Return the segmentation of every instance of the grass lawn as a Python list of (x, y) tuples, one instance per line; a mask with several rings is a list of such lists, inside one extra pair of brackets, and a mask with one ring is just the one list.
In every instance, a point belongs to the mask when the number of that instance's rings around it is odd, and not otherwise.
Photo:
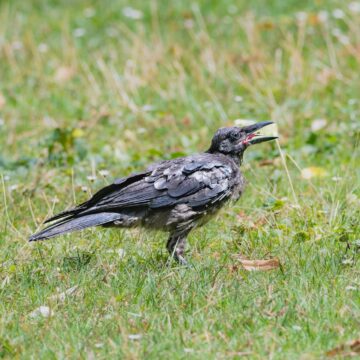
[[(229, 1), (166, 1), (4, 0), (0, 2), (0, 271), (0, 358), (39, 359), (233, 359), (321, 359), (329, 350), (360, 337), (360, 146), (360, 3), (355, 1)], [(223, 210), (216, 219), (191, 234), (187, 252), (192, 266), (186, 269), (168, 261), (165, 245), (167, 234), (135, 230), (92, 229), (43, 242), (27, 243), (28, 236), (40, 227), (45, 218), (83, 200), (116, 177), (122, 177), (154, 161), (205, 151), (216, 128), (233, 124), (235, 119), (274, 120), (279, 125), (280, 143), (264, 143), (247, 150), (242, 170), (249, 183), (241, 201)], [(246, 271), (239, 262), (240, 256), (250, 259), (278, 258), (282, 267), (269, 271)], [(342, 359), (352, 349), (337, 354)]]

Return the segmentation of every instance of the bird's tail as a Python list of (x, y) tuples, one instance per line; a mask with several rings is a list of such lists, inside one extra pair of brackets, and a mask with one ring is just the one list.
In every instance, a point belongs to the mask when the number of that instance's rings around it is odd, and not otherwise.
[(101, 212), (103, 213), (98, 213), (80, 216), (79, 214), (76, 218), (71, 218), (63, 219), (51, 225), (39, 232), (32, 235), (29, 239), (29, 241), (34, 241), (46, 239), (54, 237), (63, 234), (83, 229), (94, 226), (102, 225), (110, 223), (121, 218), (122, 215), (118, 213), (111, 213)]

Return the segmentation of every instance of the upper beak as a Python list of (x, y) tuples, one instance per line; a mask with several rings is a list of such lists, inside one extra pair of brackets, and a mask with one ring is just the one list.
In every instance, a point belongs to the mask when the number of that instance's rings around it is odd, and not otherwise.
[(254, 144), (263, 142), (273, 140), (278, 138), (278, 136), (270, 136), (261, 134), (261, 130), (260, 132), (259, 130), (273, 123), (272, 121), (263, 121), (265, 122), (261, 122), (251, 125), (250, 125), (242, 129), (248, 134), (245, 140), (246, 144)]

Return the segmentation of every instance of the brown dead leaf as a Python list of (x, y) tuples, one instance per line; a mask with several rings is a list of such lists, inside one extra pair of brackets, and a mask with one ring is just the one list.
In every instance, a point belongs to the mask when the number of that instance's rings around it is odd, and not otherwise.
[(261, 30), (271, 30), (275, 28), (276, 24), (273, 22), (269, 20), (265, 20), (257, 24), (257, 27)]
[(240, 211), (237, 216), (238, 220), (242, 223), (242, 225), (248, 228), (255, 229), (261, 227), (267, 223), (267, 221), (265, 217), (261, 217), (255, 218), (255, 219), (247, 215), (244, 211)]
[(355, 356), (359, 356), (360, 354), (360, 338), (355, 340), (339, 346), (331, 350), (326, 353), (327, 356), (332, 357), (338, 356), (342, 358), (346, 357)]
[(229, 272), (232, 273), (237, 272), (239, 268), (239, 266), (235, 264), (231, 265), (229, 265), (228, 268)]
[(3, 94), (0, 92), (0, 109), (2, 109), (6, 103), (6, 100)]
[(273, 166), (274, 164), (274, 160), (272, 159), (265, 159), (259, 162), (259, 166)]
[(182, 121), (182, 122), (184, 126), (188, 126), (191, 125), (191, 119), (187, 116), (183, 118)]
[(264, 260), (252, 260), (240, 258), (239, 260), (244, 269), (248, 271), (266, 271), (276, 269), (280, 267), (280, 263), (278, 259), (276, 258)]

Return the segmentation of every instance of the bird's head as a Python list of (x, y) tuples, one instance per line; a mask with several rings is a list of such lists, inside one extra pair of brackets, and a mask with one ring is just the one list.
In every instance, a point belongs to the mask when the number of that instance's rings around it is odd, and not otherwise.
[(227, 155), (236, 156), (241, 158), (245, 150), (251, 145), (267, 141), (273, 140), (279, 138), (276, 136), (269, 136), (261, 134), (260, 130), (266, 126), (274, 123), (270, 121), (266, 121), (253, 124), (248, 126), (242, 127), (226, 127), (218, 129), (214, 136), (210, 147), (208, 151), (210, 153), (221, 153)]

